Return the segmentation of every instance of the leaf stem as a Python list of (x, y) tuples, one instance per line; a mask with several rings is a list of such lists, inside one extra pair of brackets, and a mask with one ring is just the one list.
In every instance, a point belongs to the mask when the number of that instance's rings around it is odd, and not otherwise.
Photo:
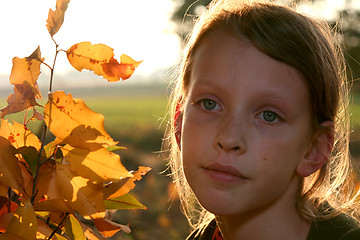
[[(42, 152), (43, 152), (45, 144), (45, 140), (47, 131), (47, 126), (44, 121), (43, 132), (41, 142), (41, 147), (38, 156), (37, 166), (35, 175), (33, 179), (33, 185), (31, 199), (31, 200), (32, 205), (37, 194), (36, 188), (39, 171), (40, 168), (42, 164), (41, 161)], [(57, 57), (57, 56), (59, 52), (58, 48), (59, 46), (52, 36), (51, 37), (51, 38), (55, 44), (55, 55), (53, 65), (52, 67), (49, 66), (51, 70), (50, 81), (49, 87), (48, 100), (51, 101), (51, 97), (53, 78), (55, 65)]]
[(52, 88), (53, 78), (55, 65), (58, 53), (59, 53), (58, 46), (59, 48), (59, 44), (57, 44), (57, 43), (52, 36), (51, 38), (55, 44), (56, 48), (56, 51), (54, 59), (53, 65), (51, 69), (50, 83), (49, 88), (49, 93), (51, 93), (52, 92)]
[(49, 240), (53, 237), (58, 230), (59, 230), (66, 219), (68, 217), (69, 213), (68, 214), (67, 212), (61, 221), (51, 234), (48, 239)]

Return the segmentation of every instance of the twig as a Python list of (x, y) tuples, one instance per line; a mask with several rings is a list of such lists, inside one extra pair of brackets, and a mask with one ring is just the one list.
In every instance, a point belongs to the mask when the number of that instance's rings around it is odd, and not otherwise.
[[(33, 179), (33, 185), (31, 199), (31, 200), (32, 205), (37, 194), (36, 188), (39, 171), (40, 168), (42, 164), (41, 163), (41, 158), (44, 148), (45, 144), (45, 140), (47, 131), (47, 125), (44, 123), (42, 139), (41, 140), (41, 147), (39, 152), (38, 157), (36, 172)], [(55, 51), (55, 55), (53, 65), (54, 66), (50, 67), (51, 71), (50, 81), (49, 88), (48, 100), (51, 102), (52, 101), (51, 97), (53, 78), (55, 65), (58, 53), (59, 53), (58, 46), (59, 46), (53, 38), (52, 36), (51, 38), (55, 44), (56, 48)]]
[(61, 221), (51, 234), (48, 239), (49, 240), (53, 237), (58, 230), (59, 230), (66, 219), (68, 217), (69, 213), (68, 214), (67, 212)]

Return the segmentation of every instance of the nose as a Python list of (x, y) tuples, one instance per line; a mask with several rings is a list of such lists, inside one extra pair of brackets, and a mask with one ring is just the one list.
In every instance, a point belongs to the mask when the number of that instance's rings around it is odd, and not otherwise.
[(228, 117), (228, 118), (223, 120), (219, 125), (219, 130), (215, 140), (215, 144), (217, 149), (221, 151), (232, 152), (236, 154), (243, 154), (246, 150), (245, 138), (244, 140), (246, 130), (240, 120), (236, 118), (232, 117)]

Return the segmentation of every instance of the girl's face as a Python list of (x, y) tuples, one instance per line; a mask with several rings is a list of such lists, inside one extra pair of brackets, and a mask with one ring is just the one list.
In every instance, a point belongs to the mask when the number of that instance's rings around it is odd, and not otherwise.
[(209, 211), (220, 216), (245, 214), (285, 203), (295, 207), (296, 196), (301, 179), (298, 173), (299, 164), (306, 159), (310, 146), (310, 130), (311, 110), (308, 90), (303, 79), (296, 69), (275, 60), (261, 52), (249, 43), (225, 35), (215, 33), (205, 40), (197, 50), (194, 59), (189, 89), (181, 121), (181, 148), (184, 171), (187, 180), (201, 204)]

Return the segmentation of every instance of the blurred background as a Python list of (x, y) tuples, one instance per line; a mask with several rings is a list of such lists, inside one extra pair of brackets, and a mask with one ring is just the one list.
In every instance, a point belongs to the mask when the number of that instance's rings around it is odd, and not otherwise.
[[(118, 233), (111, 239), (148, 239), (185, 239), (189, 230), (186, 220), (179, 209), (179, 203), (166, 164), (167, 151), (160, 146), (167, 126), (167, 106), (171, 89), (169, 85), (178, 61), (185, 37), (191, 30), (193, 17), (201, 13), (210, 0), (193, 1), (189, 0), (106, 0), (102, 1), (88, 0), (72, 0), (66, 13), (63, 26), (54, 37), (61, 49), (67, 49), (74, 44), (83, 41), (106, 44), (115, 49), (115, 58), (119, 58), (123, 52), (138, 61), (144, 60), (130, 79), (124, 82), (110, 83), (88, 71), (78, 72), (68, 64), (65, 53), (60, 53), (56, 63), (53, 89), (69, 92), (76, 98), (82, 98), (91, 109), (104, 115), (105, 119), (105, 128), (112, 137), (128, 150), (118, 150), (125, 168), (136, 170), (139, 165), (153, 167), (151, 171), (140, 181), (131, 193), (141, 202), (148, 207), (148, 210), (124, 210), (113, 212), (109, 215), (113, 220), (122, 224), (130, 224), (133, 233)], [(31, 1), (23, 0), (3, 1), (0, 11), (0, 32), (2, 36), (0, 43), (0, 107), (6, 106), (6, 98), (13, 90), (9, 82), (12, 63), (11, 59), (16, 56), (23, 58), (30, 55), (39, 45), (46, 63), (51, 64), (54, 57), (55, 47), (46, 29), (46, 21), (49, 8), (55, 8), (55, 1), (43, 0)], [(360, 161), (360, 71), (360, 0), (322, 0), (304, 1), (299, 0), (299, 11), (315, 17), (324, 19), (340, 31), (339, 38), (343, 45), (347, 62), (347, 74), (352, 81), (351, 102), (352, 119), (351, 152), (355, 163)], [(44, 97), (48, 88), (50, 70), (42, 66), (42, 73), (38, 81)], [(41, 126), (35, 122), (31, 122), (28, 127), (35, 133), (41, 132)], [(22, 123), (24, 113), (6, 116)]]

